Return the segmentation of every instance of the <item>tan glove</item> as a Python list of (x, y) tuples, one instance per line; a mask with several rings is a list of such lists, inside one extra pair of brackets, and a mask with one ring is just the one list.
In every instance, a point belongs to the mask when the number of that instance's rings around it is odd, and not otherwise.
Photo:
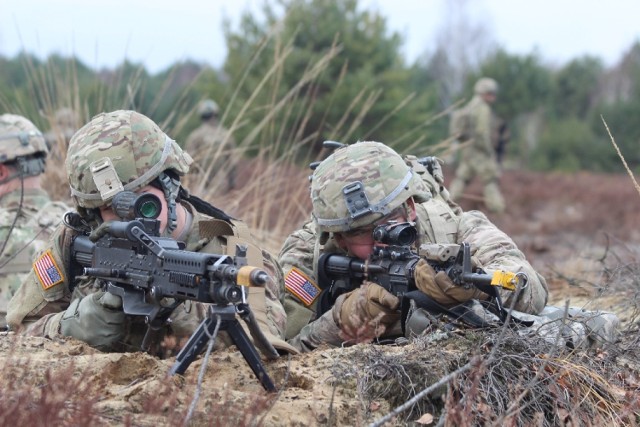
[(447, 306), (452, 306), (475, 298), (485, 299), (485, 294), (474, 287), (470, 288), (455, 285), (444, 271), (436, 272), (424, 259), (420, 259), (416, 265), (415, 270), (415, 282), (418, 289), (437, 302)]
[(342, 295), (338, 298), (332, 310), (334, 319), (341, 331), (342, 338), (348, 340), (356, 340), (356, 342), (367, 342), (383, 334), (387, 328), (397, 322), (400, 318), (399, 306), (400, 302), (398, 298), (390, 293), (380, 286), (374, 283), (366, 281), (354, 291)]

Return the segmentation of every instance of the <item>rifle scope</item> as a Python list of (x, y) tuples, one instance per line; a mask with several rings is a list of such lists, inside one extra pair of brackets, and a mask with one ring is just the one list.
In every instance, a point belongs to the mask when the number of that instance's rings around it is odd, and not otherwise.
[(144, 193), (140, 194), (129, 191), (123, 191), (116, 194), (112, 201), (112, 209), (114, 213), (123, 220), (130, 220), (142, 218), (147, 219), (156, 219), (160, 214), (162, 207), (160, 199), (155, 195), (151, 193)]
[(416, 240), (417, 234), (417, 230), (414, 224), (410, 222), (403, 222), (401, 223), (395, 223), (379, 225), (373, 231), (373, 239), (377, 242), (394, 246), (409, 246)]

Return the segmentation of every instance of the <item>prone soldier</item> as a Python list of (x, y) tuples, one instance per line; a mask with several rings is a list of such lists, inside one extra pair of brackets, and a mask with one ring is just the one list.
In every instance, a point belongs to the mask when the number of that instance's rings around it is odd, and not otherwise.
[[(125, 314), (121, 297), (105, 291), (103, 280), (77, 273), (73, 260), (72, 247), (77, 235), (86, 234), (98, 239), (118, 216), (110, 207), (114, 197), (123, 191), (154, 194), (160, 201), (159, 230), (160, 236), (184, 242), (186, 251), (233, 255), (237, 245), (245, 246), (248, 263), (264, 270), (270, 275), (264, 287), (249, 287), (247, 299), (261, 330), (276, 349), (285, 352), (296, 352), (283, 340), (286, 315), (281, 303), (283, 279), (279, 265), (271, 256), (256, 245), (246, 225), (188, 192), (180, 183), (180, 177), (188, 173), (192, 159), (148, 117), (134, 111), (119, 110), (97, 115), (74, 135), (70, 142), (65, 164), (76, 212), (68, 215), (36, 258), (32, 269), (9, 304), (7, 321), (11, 329), (25, 328), (27, 333), (51, 338), (62, 335), (77, 338), (103, 351), (122, 351), (139, 349), (147, 330), (143, 317)], [(206, 304), (187, 301), (175, 309), (160, 332), (180, 338), (190, 336), (205, 317)]]
[[(368, 141), (339, 148), (317, 166), (311, 177), (312, 219), (287, 238), (280, 252), (279, 259), (285, 274), (285, 306), (288, 316), (286, 335), (290, 343), (302, 351), (310, 351), (324, 343), (337, 346), (355, 341), (354, 331), (372, 337), (396, 336), (401, 334), (400, 299), (376, 283), (366, 280), (355, 290), (338, 296), (324, 308), (326, 290), (319, 284), (318, 263), (322, 254), (333, 253), (368, 260), (374, 249), (373, 231), (377, 226), (395, 223), (414, 222), (417, 230), (415, 249), (427, 243), (444, 245), (468, 243), (474, 267), (490, 273), (500, 270), (527, 275), (526, 285), (514, 292), (500, 289), (504, 306), (535, 315), (544, 309), (549, 294), (545, 279), (536, 272), (510, 237), (500, 230), (479, 211), (464, 212), (451, 200), (444, 186), (438, 162), (430, 162), (428, 169), (416, 163), (413, 157), (405, 159), (385, 144)], [(474, 287), (456, 285), (444, 272), (437, 272), (423, 259), (415, 265), (414, 276), (417, 289), (441, 306), (449, 308), (474, 299), (485, 300), (489, 296)]]

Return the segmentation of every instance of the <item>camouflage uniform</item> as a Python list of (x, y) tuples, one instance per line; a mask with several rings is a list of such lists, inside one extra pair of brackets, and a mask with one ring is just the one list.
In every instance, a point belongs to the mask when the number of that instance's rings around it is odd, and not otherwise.
[[(0, 241), (7, 242), (0, 259), (0, 322), (4, 327), (8, 303), (32, 267), (32, 261), (37, 253), (44, 248), (47, 240), (64, 214), (68, 209), (63, 203), (50, 201), (48, 194), (44, 190), (33, 189), (24, 191), (22, 203), (20, 207), (21, 191), (15, 191), (0, 197)], [(14, 225), (15, 215), (19, 215), (17, 220)]]
[[(572, 349), (601, 347), (616, 342), (620, 320), (614, 313), (599, 310), (591, 311), (576, 307), (565, 307), (546, 306), (537, 316), (513, 310), (511, 312), (512, 317), (521, 321), (532, 323), (529, 327), (517, 327), (517, 332), (521, 336), (533, 339), (542, 339), (549, 343)], [(490, 325), (499, 326), (501, 321), (497, 316), (489, 311), (476, 300), (471, 300), (463, 304)], [(406, 324), (410, 334), (420, 335), (421, 330), (411, 331), (411, 320)], [(422, 328), (425, 324), (417, 324)]]
[[(512, 240), (487, 219), (485, 215), (477, 211), (464, 212), (451, 201), (445, 188), (439, 164), (432, 165), (430, 173), (411, 156), (402, 161), (405, 170), (398, 164), (396, 152), (378, 143), (364, 142), (352, 145), (350, 158), (344, 148), (338, 150), (318, 166), (312, 178), (313, 219), (287, 238), (280, 252), (279, 261), (285, 274), (285, 307), (288, 319), (286, 336), (290, 343), (302, 351), (309, 351), (324, 343), (341, 345), (340, 331), (330, 310), (320, 317), (316, 316), (319, 292), (316, 268), (320, 253), (335, 253), (347, 255), (338, 245), (333, 234), (345, 229), (344, 224), (329, 218), (340, 217), (345, 209), (342, 199), (343, 188), (358, 181), (363, 183), (372, 214), (358, 216), (347, 226), (351, 229), (366, 226), (383, 216), (381, 200), (389, 204), (389, 210), (399, 205), (398, 201), (412, 197), (416, 200), (417, 226), (419, 234), (416, 245), (427, 243), (470, 243), (477, 265), (490, 273), (498, 269), (526, 273), (529, 279), (528, 286), (519, 293), (515, 305), (516, 310), (536, 314), (544, 308), (548, 295), (547, 283), (531, 266)], [(388, 195), (392, 193), (395, 184), (402, 175), (408, 178), (395, 188), (402, 189), (393, 204)], [(290, 285), (293, 279), (304, 281), (308, 292), (304, 294)], [(512, 303), (513, 293), (505, 291), (502, 295), (507, 307)], [(390, 335), (398, 334), (400, 324), (389, 330)], [(318, 221), (322, 222), (322, 232), (318, 232)], [(373, 158), (367, 151), (375, 150)], [(362, 159), (359, 163), (351, 159)], [(336, 215), (330, 215), (333, 208)]]
[[(70, 144), (66, 165), (73, 197), (79, 212), (94, 230), (101, 221), (95, 209), (108, 205), (115, 194), (123, 190), (134, 191), (141, 189), (156, 179), (164, 191), (167, 204), (167, 227), (164, 235), (169, 235), (175, 229), (177, 203), (186, 208), (185, 228), (177, 239), (185, 242), (189, 251), (213, 253), (226, 253), (234, 250), (236, 244), (242, 243), (248, 246), (247, 258), (250, 264), (267, 269), (272, 278), (266, 289), (250, 289), (248, 301), (265, 335), (276, 348), (286, 351), (295, 351), (282, 340), (287, 317), (281, 304), (283, 280), (279, 264), (256, 246), (247, 228), (241, 221), (216, 219), (200, 213), (187, 201), (191, 198), (180, 186), (177, 176), (187, 173), (192, 160), (177, 144), (162, 132), (158, 126), (142, 114), (123, 110), (98, 115), (76, 133)], [(82, 339), (103, 350), (122, 350), (139, 349), (144, 327), (140, 316), (127, 316), (121, 326), (121, 338), (114, 342), (104, 339), (100, 329), (79, 331), (71, 322), (83, 315), (81, 306), (88, 295), (102, 291), (97, 280), (74, 276), (71, 270), (72, 263), (71, 242), (77, 231), (63, 224), (59, 226), (34, 264), (33, 268), (9, 305), (7, 320), (11, 329), (26, 326), (28, 333), (50, 337), (66, 333), (65, 325), (73, 325), (71, 336)], [(172, 315), (172, 321), (165, 331), (180, 337), (190, 335), (204, 317), (206, 309), (204, 304), (186, 302), (178, 307)], [(44, 273), (36, 267), (46, 262), (50, 268)], [(121, 310), (113, 316), (123, 315)]]
[(462, 149), (460, 161), (456, 171), (456, 175), (449, 188), (451, 196), (455, 201), (461, 196), (466, 186), (475, 176), (479, 176), (484, 187), (484, 199), (488, 209), (493, 212), (499, 213), (504, 211), (505, 203), (498, 185), (500, 171), (495, 152), (493, 134), (496, 127), (495, 119), (490, 106), (482, 97), (488, 93), (496, 93), (497, 85), (492, 79), (482, 78), (475, 85), (475, 95), (471, 100), (462, 110), (464, 118), (464, 128), (463, 135), (452, 135), (459, 138), (459, 142), (470, 144)]
[[(39, 188), (26, 188), (10, 191), (0, 195), (0, 241), (3, 248), (0, 252), (0, 324), (3, 328), (6, 324), (5, 318), (9, 301), (18, 288), (23, 279), (30, 270), (34, 256), (45, 244), (51, 233), (68, 208), (63, 203), (51, 201), (47, 193)], [(15, 163), (17, 158), (41, 157), (43, 163), (47, 153), (45, 144), (41, 133), (31, 122), (21, 116), (7, 114), (0, 116), (0, 154), (3, 162)], [(11, 179), (17, 182), (29, 175), (36, 175), (40, 172), (36, 169)]]
[(221, 176), (220, 172), (227, 175), (227, 192), (235, 187), (235, 161), (232, 155), (235, 146), (235, 142), (230, 132), (218, 123), (219, 108), (213, 100), (205, 100), (198, 106), (198, 113), (202, 120), (201, 125), (190, 133), (184, 144), (185, 148), (193, 157), (198, 175), (205, 174), (212, 177)]

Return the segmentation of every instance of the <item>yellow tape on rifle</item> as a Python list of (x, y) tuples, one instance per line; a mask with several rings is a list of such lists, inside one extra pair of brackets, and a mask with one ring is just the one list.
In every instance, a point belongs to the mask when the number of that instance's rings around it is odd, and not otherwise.
[(495, 272), (494, 271), (491, 283), (492, 286), (499, 286), (505, 289), (513, 291), (516, 289), (517, 279), (517, 274), (501, 270), (499, 270)]

